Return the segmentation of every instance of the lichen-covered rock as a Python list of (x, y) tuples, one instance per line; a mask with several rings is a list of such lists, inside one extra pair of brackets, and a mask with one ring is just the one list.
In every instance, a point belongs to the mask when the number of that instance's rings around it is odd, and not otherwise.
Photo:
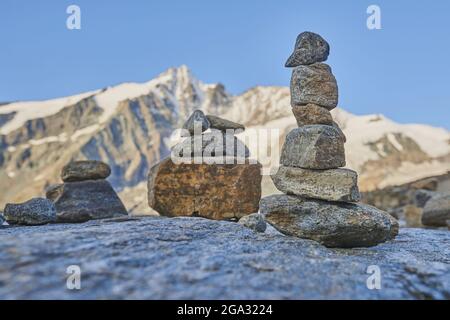
[(224, 132), (229, 129), (242, 132), (245, 131), (245, 127), (241, 124), (225, 119), (216, 116), (210, 115), (206, 116), (210, 124), (210, 128), (220, 130)]
[(322, 125), (333, 125), (333, 119), (331, 113), (327, 109), (314, 104), (309, 104), (305, 105), (297, 106), (292, 106), (292, 110), (297, 122), (299, 127), (307, 125), (321, 124)]
[[(49, 225), (31, 228), (27, 227), (2, 229), (0, 245), (0, 300), (39, 299), (89, 300), (128, 299), (211, 300), (336, 299), (380, 300), (391, 299), (450, 299), (450, 232), (443, 230), (404, 228), (394, 240), (369, 248), (345, 249), (329, 249), (316, 242), (293, 237), (254, 232), (233, 222), (191, 218), (145, 217), (134, 221), (118, 222), (90, 221), (84, 224)], [(81, 280), (82, 290), (67, 290), (65, 283), (66, 268), (72, 264), (79, 265), (82, 271)], [(371, 290), (367, 289), (368, 267), (377, 265), (381, 271), (381, 290)]]
[(319, 125), (309, 125), (294, 129), (287, 136), (281, 152), (280, 163), (285, 166), (298, 167), (308, 169), (332, 169), (346, 166), (345, 159), (344, 141), (341, 135), (337, 129), (331, 126)]
[(78, 181), (93, 180), (106, 179), (111, 173), (111, 169), (107, 164), (100, 161), (89, 160), (85, 161), (78, 161), (72, 162), (67, 165), (63, 168), (61, 173), (61, 177), (64, 182), (73, 182)]
[(67, 182), (62, 185), (57, 197), (53, 199), (56, 209), (58, 223), (78, 223), (93, 219), (98, 219), (109, 218), (128, 215), (127, 211), (111, 185), (105, 180), (88, 180), (90, 181), (72, 182)]
[(53, 203), (49, 200), (42, 198), (34, 198), (24, 203), (18, 204), (6, 204), (4, 211), (4, 217), (8, 224), (15, 225), (41, 225), (50, 223), (55, 222), (56, 218), (56, 212)]
[(328, 247), (339, 247), (344, 248), (373, 246), (392, 239), (397, 235), (399, 227), (398, 222), (389, 214), (369, 205), (360, 204), (331, 202), (316, 200), (307, 200), (296, 196), (284, 195), (271, 195), (260, 200), (260, 213), (263, 214), (265, 220), (281, 232), (288, 235), (316, 241)]
[(450, 219), (450, 194), (446, 193), (436, 195), (427, 202), (424, 208), (422, 218), (422, 223), (427, 226), (441, 227), (448, 226), (446, 221)]
[(320, 35), (310, 32), (303, 32), (297, 37), (294, 51), (287, 61), (285, 65), (287, 67), (296, 67), (302, 65), (308, 65), (313, 63), (326, 61), (328, 57), (330, 49), (329, 45)]
[(291, 194), (309, 198), (319, 199), (331, 201), (356, 202), (360, 201), (360, 195), (357, 183), (357, 174), (354, 170), (344, 169), (314, 170), (281, 166), (278, 170), (276, 174), (272, 175), (272, 179), (277, 189), (286, 194)]
[(171, 217), (178, 216), (198, 216), (213, 219), (224, 219), (239, 218), (258, 211), (258, 205), (261, 195), (261, 164), (255, 164), (200, 164), (175, 164), (168, 158), (151, 168), (148, 181), (148, 200), (151, 207), (162, 215)]
[[(195, 134), (199, 135), (200, 134), (210, 128), (210, 124), (209, 121), (205, 115), (201, 110), (195, 110), (184, 124), (182, 128), (188, 131), (188, 133), (192, 136)], [(187, 136), (185, 133), (183, 136)]]
[(239, 224), (240, 224), (246, 227), (255, 231), (255, 232), (259, 232), (264, 233), (266, 230), (266, 223), (263, 218), (261, 214), (257, 213), (247, 215), (239, 219)]
[(229, 134), (224, 134), (222, 131), (216, 130), (215, 131), (189, 137), (173, 147), (171, 155), (178, 157), (199, 157), (203, 156), (207, 157), (226, 156), (246, 158), (250, 156), (250, 152), (246, 145), (233, 135)]
[(330, 67), (323, 63), (317, 63), (307, 66), (301, 66), (297, 67), (293, 70), (290, 87), (291, 93), (291, 106), (314, 104), (321, 106), (329, 110), (334, 109), (338, 103), (338, 85)]

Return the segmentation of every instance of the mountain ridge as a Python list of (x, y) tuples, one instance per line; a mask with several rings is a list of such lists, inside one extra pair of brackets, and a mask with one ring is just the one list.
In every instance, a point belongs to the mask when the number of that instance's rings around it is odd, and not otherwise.
[[(30, 197), (42, 194), (45, 187), (59, 181), (58, 172), (65, 163), (72, 160), (93, 159), (105, 161), (112, 167), (112, 174), (109, 180), (118, 191), (127, 193), (125, 202), (130, 207), (136, 207), (136, 202), (145, 203), (141, 194), (149, 167), (169, 154), (174, 132), (196, 108), (208, 113), (221, 116), (243, 124), (250, 128), (275, 128), (280, 130), (280, 144), (288, 131), (297, 125), (291, 112), (289, 89), (284, 87), (256, 86), (236, 96), (229, 94), (223, 84), (207, 84), (195, 78), (187, 66), (170, 68), (151, 80), (141, 83), (128, 82), (71, 96), (41, 101), (13, 102), (0, 107), (0, 185), (5, 191), (0, 196), (0, 207), (7, 202), (23, 201)], [(335, 120), (340, 125), (347, 137), (347, 165), (360, 173), (361, 190), (368, 190), (398, 183), (413, 181), (426, 175), (441, 174), (450, 169), (450, 134), (447, 129), (415, 124), (399, 124), (381, 115), (356, 116), (339, 108), (332, 111)]]

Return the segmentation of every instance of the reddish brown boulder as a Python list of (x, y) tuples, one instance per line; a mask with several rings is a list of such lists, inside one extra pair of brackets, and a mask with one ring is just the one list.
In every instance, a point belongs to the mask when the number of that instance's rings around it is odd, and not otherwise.
[(242, 164), (175, 164), (168, 158), (151, 168), (148, 181), (148, 199), (150, 207), (154, 209), (162, 215), (171, 217), (180, 216), (197, 216), (212, 219), (221, 220), (234, 218), (238, 219), (246, 215), (257, 212), (261, 195), (261, 165), (248, 163)]

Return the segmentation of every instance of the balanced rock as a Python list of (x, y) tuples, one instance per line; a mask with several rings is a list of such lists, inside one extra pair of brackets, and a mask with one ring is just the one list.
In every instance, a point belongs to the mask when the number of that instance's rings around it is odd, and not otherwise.
[(243, 217), (239, 220), (239, 224), (240, 224), (256, 232), (264, 233), (266, 230), (266, 223), (263, 218), (261, 214), (257, 213), (252, 213), (254, 214), (247, 215)]
[(357, 174), (354, 170), (344, 169), (314, 170), (281, 166), (275, 175), (272, 175), (272, 179), (277, 189), (286, 194), (296, 195), (308, 198), (319, 199), (331, 201), (357, 202), (361, 199), (357, 183)]
[(245, 127), (241, 124), (225, 119), (216, 116), (208, 115), (206, 117), (210, 124), (210, 128), (213, 129), (221, 130), (221, 131), (225, 132), (230, 129), (237, 131), (241, 131), (241, 132), (245, 131)]
[(4, 217), (9, 224), (14, 225), (41, 225), (50, 223), (55, 222), (56, 218), (56, 212), (54, 204), (50, 200), (42, 198), (35, 198), (21, 204), (6, 204), (4, 211)]
[(373, 246), (394, 238), (398, 233), (398, 222), (389, 214), (369, 205), (332, 202), (317, 200), (307, 200), (296, 196), (284, 195), (274, 195), (261, 199), (259, 212), (263, 215), (265, 220), (283, 234), (316, 241), (328, 247), (339, 247), (344, 248)]
[[(201, 110), (195, 110), (192, 114), (184, 124), (182, 128), (188, 131), (192, 137), (195, 133), (199, 134), (209, 129), (210, 127), (210, 123), (206, 116), (205, 115)], [(195, 132), (196, 129), (199, 132)], [(187, 135), (182, 135), (185, 136)]]
[(437, 227), (443, 227), (447, 226), (447, 222), (450, 218), (450, 194), (444, 193), (440, 193), (431, 198), (426, 204), (423, 210), (422, 221), (423, 225)]
[(172, 162), (171, 158), (167, 158), (150, 169), (148, 181), (148, 196), (149, 206), (164, 216), (174, 217), (179, 216), (196, 216), (219, 220), (226, 219), (239, 218), (258, 211), (258, 206), (261, 195), (261, 164), (255, 164), (176, 164)]
[(78, 181), (93, 180), (106, 179), (111, 173), (111, 169), (107, 164), (100, 161), (89, 160), (85, 161), (78, 161), (72, 162), (62, 168), (61, 177), (64, 182), (73, 182)]
[(78, 223), (93, 219), (99, 219), (116, 217), (128, 215), (127, 211), (120, 199), (110, 184), (105, 180), (87, 180), (89, 181), (67, 182), (58, 186), (57, 191), (48, 194), (53, 201), (56, 208), (57, 216), (57, 222), (62, 223)]
[(310, 32), (302, 32), (297, 38), (294, 51), (292, 55), (288, 59), (285, 65), (287, 67), (296, 67), (302, 65), (308, 65), (313, 63), (326, 61), (328, 57), (330, 49), (329, 45), (320, 35)]
[(340, 132), (335, 128), (331, 126), (321, 125), (308, 125), (292, 130), (287, 136), (281, 152), (280, 163), (285, 166), (290, 167), (298, 167), (308, 169), (332, 169), (342, 167), (346, 165), (345, 158), (344, 141)]
[(292, 109), (294, 115), (297, 121), (299, 127), (307, 125), (313, 125), (317, 124), (326, 125), (333, 125), (333, 119), (331, 114), (329, 110), (314, 104), (308, 104), (306, 105), (293, 106)]
[(178, 157), (210, 156), (214, 157), (221, 156), (243, 157), (244, 158), (249, 157), (250, 153), (246, 145), (233, 135), (229, 134), (225, 134), (221, 131), (215, 130), (212, 132), (205, 133), (201, 135), (192, 136), (187, 138), (173, 148), (172, 154)]
[(297, 67), (293, 70), (290, 87), (291, 91), (291, 106), (314, 104), (321, 106), (329, 110), (334, 109), (338, 103), (338, 88), (336, 80), (331, 69), (327, 64), (321, 63), (317, 63), (307, 66), (301, 66)]

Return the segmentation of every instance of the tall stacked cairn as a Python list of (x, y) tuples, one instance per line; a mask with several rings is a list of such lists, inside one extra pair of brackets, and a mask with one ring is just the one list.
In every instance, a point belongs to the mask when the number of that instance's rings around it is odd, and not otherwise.
[(260, 201), (260, 212), (268, 223), (284, 234), (317, 241), (328, 247), (360, 247), (373, 246), (394, 238), (398, 233), (398, 222), (387, 213), (371, 206), (358, 203), (360, 196), (357, 183), (357, 175), (355, 171), (343, 168), (346, 164), (344, 144), (347, 139), (329, 112), (338, 105), (338, 85), (330, 67), (323, 62), (327, 60), (330, 48), (328, 43), (319, 35), (309, 32), (303, 32), (297, 38), (294, 52), (286, 63), (286, 67), (294, 68), (291, 81), (291, 107), (299, 127), (294, 129), (287, 135), (281, 153), (279, 170), (271, 177), (275, 185), (284, 194), (265, 197)]
[(219, 220), (235, 220), (258, 211), (259, 203), (261, 196), (261, 164), (249, 162), (249, 149), (233, 135), (246, 129), (242, 125), (216, 116), (206, 115), (201, 110), (195, 110), (183, 126), (182, 137), (186, 138), (173, 148), (170, 156), (164, 159), (150, 169), (148, 181), (148, 198), (149, 206), (161, 215), (170, 217), (185, 216), (191, 216)]

